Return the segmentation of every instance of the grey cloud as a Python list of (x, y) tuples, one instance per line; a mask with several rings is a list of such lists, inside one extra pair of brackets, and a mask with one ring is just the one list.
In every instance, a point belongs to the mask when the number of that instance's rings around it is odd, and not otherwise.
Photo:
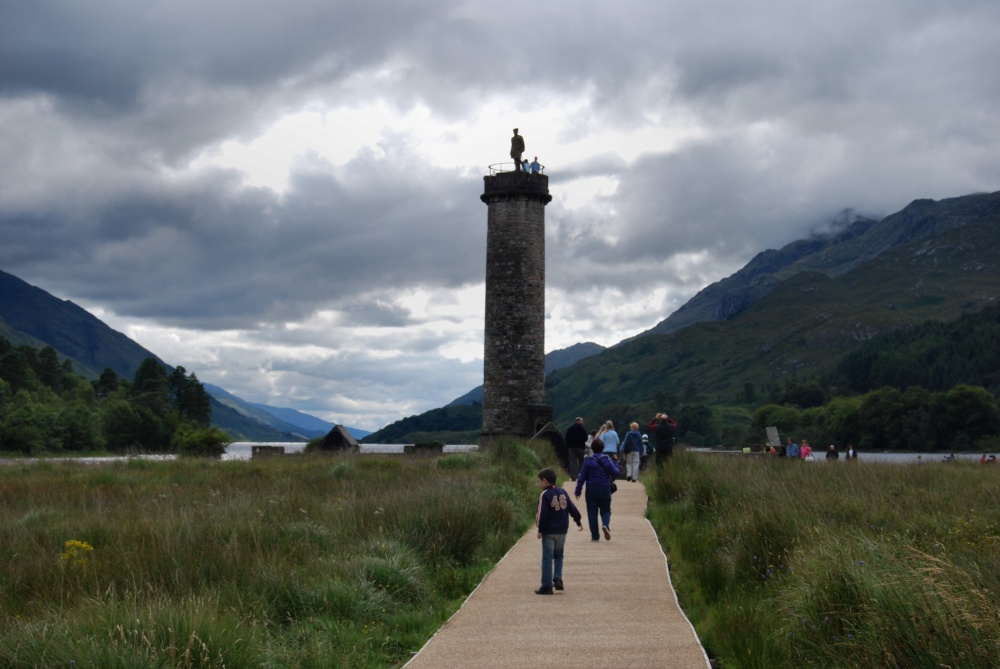
[(297, 2), (294, 9), (278, 3), (215, 2), (211, 3), (177, 2), (148, 5), (108, 0), (78, 4), (40, 1), (31, 3), (5, 2), (0, 6), (0, 99), (21, 99), (41, 94), (53, 102), (57, 113), (104, 135), (105, 146), (124, 141), (128, 155), (176, 164), (204, 146), (229, 137), (253, 135), (270, 119), (348, 86), (358, 75), (371, 80), (388, 59), (409, 60), (407, 53), (396, 52), (423, 24), (432, 23), (453, 3), (432, 2), (416, 4), (377, 0), (370, 2)]
[(463, 363), (455, 360), (444, 360), (414, 352), (387, 362), (355, 354), (339, 354), (306, 361), (273, 357), (262, 363), (257, 354), (234, 351), (220, 368), (203, 364), (198, 370), (199, 379), (221, 385), (227, 389), (240, 388), (239, 395), (250, 401), (278, 404), (292, 397), (296, 406), (309, 408), (317, 413), (357, 427), (374, 430), (384, 426), (387, 422), (443, 405), (482, 382), (482, 362)]
[(39, 1), (28, 4), (3, 2), (0, 38), (5, 56), (0, 74), (3, 91), (39, 90), (106, 103), (113, 108), (135, 105), (146, 82), (152, 79), (170, 79), (180, 76), (229, 85), (251, 86), (291, 78), (318, 67), (326, 77), (344, 77), (381, 59), (400, 33), (431, 20), (442, 3), (424, 3), (420, 6), (379, 0), (362, 3), (340, 2), (297, 2), (294, 8), (278, 3), (215, 2), (211, 3), (181, 2), (147, 5), (109, 0), (81, 4)]
[(345, 315), (351, 325), (358, 326), (391, 327), (402, 327), (408, 325), (411, 321), (411, 311), (404, 306), (393, 302), (393, 298), (387, 296), (389, 299), (382, 299), (374, 298), (362, 300), (351, 300), (346, 304), (340, 305), (340, 309)]
[[(479, 178), (465, 166), (436, 166), (414, 152), (404, 131), (385, 133), (375, 153), (364, 151), (343, 167), (306, 155), (294, 165), (286, 193), (244, 186), (239, 172), (187, 164), (232, 139), (250, 140), (288, 111), (380, 104), (405, 112), (426, 105), (434, 118), (474, 122), (483, 102), (507, 101), (529, 122), (536, 106), (567, 106), (544, 157), (557, 165), (561, 145), (585, 141), (601, 128), (628, 129), (651, 117), (701, 128), (702, 134), (668, 147), (652, 144), (626, 163), (615, 146), (592, 146), (592, 155), (551, 170), (547, 278), (553, 293), (583, 313), (611, 293), (636, 301), (655, 288), (667, 295), (660, 318), (713, 277), (734, 271), (757, 252), (820, 229), (846, 207), (875, 216), (896, 210), (915, 197), (946, 197), (995, 188), (1000, 168), (1000, 83), (991, 64), (1000, 60), (1000, 4), (990, 0), (803, 3), (796, 0), (693, 2), (544, 3), (506, 5), (454, 0), (426, 2), (152, 3), (95, 0), (85, 3), (0, 1), (0, 183), (1, 267), (63, 296), (102, 305), (118, 314), (198, 329), (247, 329), (244, 341), (330, 347), (355, 342), (352, 324), (394, 333), (371, 346), (420, 352), (394, 363), (331, 356), (315, 365), (278, 361), (280, 390), (296, 398), (349, 396), (371, 408), (430, 397), (454, 376), (462, 384), (446, 401), (479, 383), (470, 367), (431, 354), (444, 337), (411, 333), (426, 317), (396, 295), (417, 285), (441, 292), (482, 282), (486, 223)], [(230, 353), (205, 377), (227, 373), (254, 394), (274, 392), (253, 353)], [(574, 179), (616, 177), (618, 190), (570, 209), (557, 196)], [(327, 333), (291, 328), (321, 310), (337, 314)]]
[(158, 318), (167, 323), (208, 328), (246, 328), (259, 322), (297, 320), (325, 306), (356, 305), (356, 296), (419, 285), (454, 287), (483, 280), (483, 257), (455, 249), (485, 248), (483, 211), (472, 182), (465, 186), (454, 174), (432, 168), (408, 171), (417, 159), (408, 155), (392, 155), (377, 164), (363, 157), (340, 170), (327, 166), (295, 173), (290, 191), (280, 198), (268, 190), (240, 188), (225, 172), (207, 171), (201, 179), (170, 186), (157, 183), (152, 175), (143, 190), (120, 194), (70, 218), (60, 212), (24, 217), (5, 217), (1, 224), (26, 235), (33, 243), (3, 252), (4, 264), (35, 254), (26, 261), (54, 287), (96, 302), (112, 300), (118, 314)]

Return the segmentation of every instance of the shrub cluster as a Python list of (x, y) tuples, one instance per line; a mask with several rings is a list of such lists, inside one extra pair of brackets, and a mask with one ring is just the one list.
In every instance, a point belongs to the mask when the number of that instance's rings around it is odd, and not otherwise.
[(14, 346), (0, 336), (0, 442), (4, 450), (32, 454), (48, 452), (82, 452), (108, 449), (115, 452), (141, 451), (168, 452), (177, 446), (173, 442), (177, 430), (208, 429), (211, 416), (210, 399), (194, 374), (188, 375), (182, 366), (169, 371), (158, 361), (150, 357), (142, 363), (132, 380), (122, 379), (111, 369), (107, 369), (92, 383), (75, 373), (69, 360), (60, 361), (54, 348), (35, 349), (29, 346)]
[(778, 426), (783, 434), (799, 440), (804, 437), (815, 443), (852, 443), (863, 449), (930, 451), (941, 449), (952, 450), (982, 449), (981, 444), (991, 444), (1000, 434), (1000, 410), (996, 399), (981, 387), (958, 385), (946, 391), (933, 393), (918, 387), (912, 387), (902, 391), (889, 387), (879, 389), (858, 397), (836, 398), (823, 406), (805, 409), (792, 406), (766, 405), (754, 412), (752, 429), (755, 434), (762, 434), (766, 426)]

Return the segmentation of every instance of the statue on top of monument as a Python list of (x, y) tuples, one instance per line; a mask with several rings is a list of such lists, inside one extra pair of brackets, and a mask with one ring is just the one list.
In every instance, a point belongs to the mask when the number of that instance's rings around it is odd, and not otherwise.
[(521, 157), (525, 150), (525, 145), (523, 137), (518, 134), (518, 128), (514, 128), (511, 140), (511, 146), (510, 155), (515, 164), (515, 171), (520, 171), (523, 169), (521, 159)]

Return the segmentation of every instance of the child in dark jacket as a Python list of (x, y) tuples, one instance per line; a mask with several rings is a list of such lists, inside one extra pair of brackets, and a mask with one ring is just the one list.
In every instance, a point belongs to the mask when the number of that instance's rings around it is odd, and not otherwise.
[(547, 468), (538, 473), (539, 485), (545, 489), (540, 495), (536, 519), (536, 524), (538, 529), (537, 538), (542, 540), (542, 566), (541, 587), (535, 590), (535, 594), (552, 595), (554, 590), (564, 590), (562, 575), (565, 542), (569, 524), (569, 517), (572, 516), (580, 531), (582, 531), (581, 515), (567, 493), (556, 485), (556, 474), (553, 469)]

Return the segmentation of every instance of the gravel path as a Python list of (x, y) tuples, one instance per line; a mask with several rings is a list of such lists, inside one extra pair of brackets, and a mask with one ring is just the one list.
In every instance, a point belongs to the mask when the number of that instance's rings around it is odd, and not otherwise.
[(578, 504), (583, 516), (583, 533), (571, 525), (566, 544), (564, 574), (565, 590), (546, 597), (533, 594), (540, 583), (541, 546), (534, 530), (525, 535), (471, 595), (464, 605), (406, 665), (405, 669), (520, 669), (551, 664), (579, 669), (633, 668), (700, 669), (710, 666), (694, 630), (679, 607), (670, 581), (666, 558), (650, 524), (645, 519), (646, 496), (643, 484), (621, 481), (612, 503), (611, 541), (591, 542), (583, 497)]

